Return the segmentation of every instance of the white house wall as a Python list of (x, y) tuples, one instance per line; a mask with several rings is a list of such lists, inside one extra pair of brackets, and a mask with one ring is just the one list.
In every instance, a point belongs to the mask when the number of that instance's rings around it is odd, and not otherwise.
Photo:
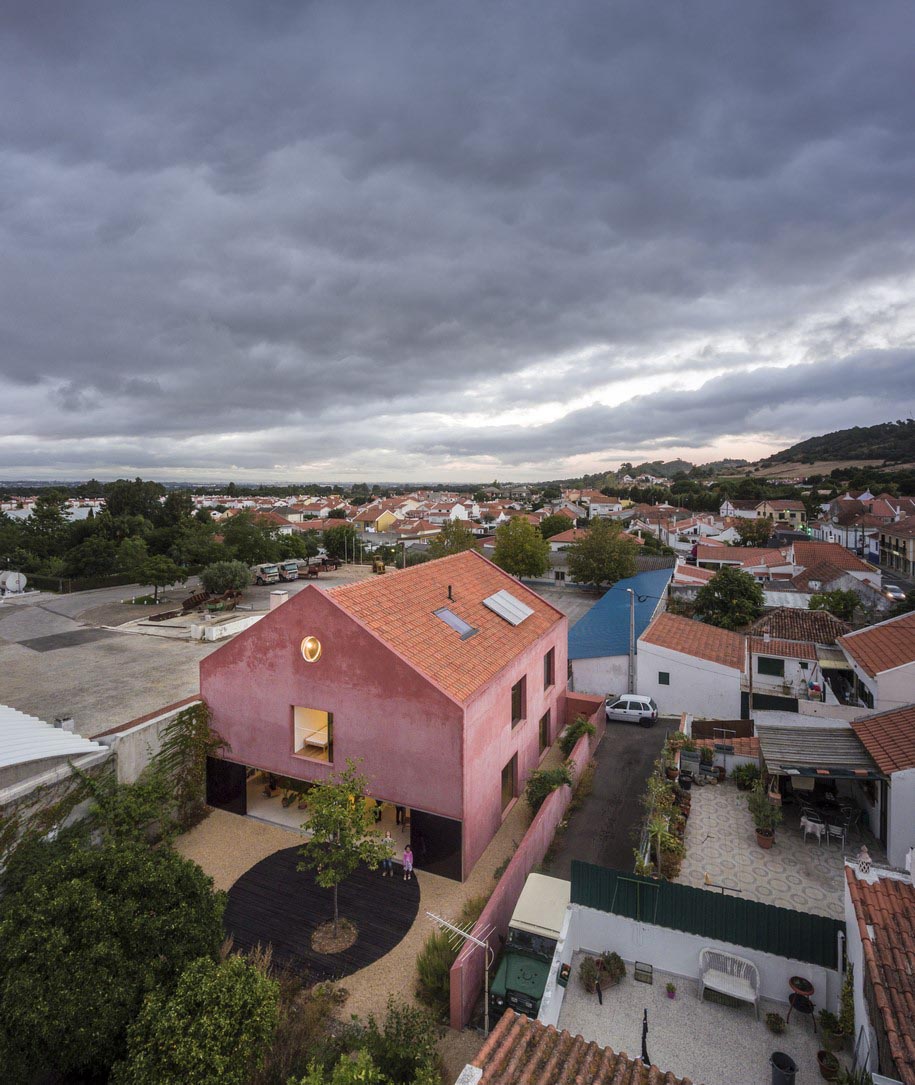
[(890, 780), (888, 802), (888, 831), (887, 854), (890, 865), (904, 870), (906, 857), (910, 848), (915, 848), (915, 768), (892, 774)]
[(633, 692), (628, 690), (628, 655), (618, 656), (575, 659), (571, 661), (572, 673), (572, 689), (577, 693), (585, 693), (601, 696), (609, 694), (616, 696), (625, 692)]
[[(740, 719), (741, 697), (741, 674), (739, 670), (640, 641), (636, 658), (637, 670), (637, 692), (654, 698), (661, 714), (679, 714), (687, 712), (697, 717), (727, 719)], [(658, 680), (659, 672), (667, 672), (670, 677), (670, 685), (661, 685)]]
[(877, 676), (877, 697), (875, 701), (875, 708), (881, 710), (897, 708), (915, 702), (915, 662), (883, 672)]

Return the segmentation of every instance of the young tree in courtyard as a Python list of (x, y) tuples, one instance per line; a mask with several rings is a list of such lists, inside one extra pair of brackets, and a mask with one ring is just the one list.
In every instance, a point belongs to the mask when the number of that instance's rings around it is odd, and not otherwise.
[(336, 937), (339, 919), (338, 888), (362, 863), (375, 870), (388, 852), (383, 840), (374, 830), (374, 817), (365, 801), (368, 780), (357, 771), (358, 762), (348, 759), (346, 770), (312, 786), (308, 795), (309, 818), (307, 824), (311, 837), (299, 851), (302, 858), (299, 869), (312, 869), (318, 886), (333, 889), (334, 914), (333, 933)]
[(638, 543), (624, 536), (620, 523), (602, 518), (592, 521), (590, 529), (568, 547), (567, 553), (570, 577), (577, 583), (606, 587), (624, 578), (634, 575), (636, 571), (635, 557), (638, 550)]
[(809, 610), (825, 610), (842, 620), (848, 622), (852, 622), (856, 611), (861, 601), (855, 592), (850, 590), (836, 590), (813, 594), (809, 603)]
[(444, 523), (438, 536), (431, 540), (428, 547), (428, 557), (435, 559), (469, 550), (475, 546), (476, 540), (469, 528), (460, 520), (449, 520)]
[(515, 517), (498, 527), (495, 534), (494, 562), (511, 575), (518, 577), (537, 577), (547, 570), (549, 562), (549, 543), (542, 536), (539, 529), (523, 517)]
[(758, 618), (762, 612), (764, 599), (762, 588), (751, 575), (733, 567), (724, 567), (706, 584), (697, 593), (695, 605), (696, 613), (706, 622), (724, 629), (735, 630), (741, 629)]

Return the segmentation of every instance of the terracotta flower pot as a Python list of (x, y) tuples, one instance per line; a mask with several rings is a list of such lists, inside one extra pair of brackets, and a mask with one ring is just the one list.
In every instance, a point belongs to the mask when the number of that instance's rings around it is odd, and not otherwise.
[(765, 850), (769, 850), (773, 846), (774, 840), (774, 830), (770, 829), (756, 829), (756, 838), (758, 846)]
[(817, 1054), (817, 1061), (821, 1076), (828, 1081), (835, 1081), (839, 1075), (840, 1065), (837, 1058), (832, 1052), (825, 1050), (820, 1050)]

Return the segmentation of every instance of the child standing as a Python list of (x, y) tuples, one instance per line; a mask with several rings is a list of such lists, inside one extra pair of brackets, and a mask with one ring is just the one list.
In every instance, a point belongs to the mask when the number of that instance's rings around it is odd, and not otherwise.
[(393, 862), (394, 846), (391, 833), (388, 829), (384, 834), (383, 843), (386, 851), (382, 861), (382, 876), (385, 877), (389, 875), (393, 878)]
[(404, 880), (411, 880), (413, 876), (413, 853), (409, 844), (405, 848), (403, 855), (403, 874)]

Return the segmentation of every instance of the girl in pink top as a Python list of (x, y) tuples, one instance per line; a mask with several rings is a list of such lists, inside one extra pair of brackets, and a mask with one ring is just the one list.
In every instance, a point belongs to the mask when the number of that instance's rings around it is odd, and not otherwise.
[(405, 848), (403, 855), (403, 874), (404, 880), (411, 880), (413, 876), (413, 853), (409, 844)]

